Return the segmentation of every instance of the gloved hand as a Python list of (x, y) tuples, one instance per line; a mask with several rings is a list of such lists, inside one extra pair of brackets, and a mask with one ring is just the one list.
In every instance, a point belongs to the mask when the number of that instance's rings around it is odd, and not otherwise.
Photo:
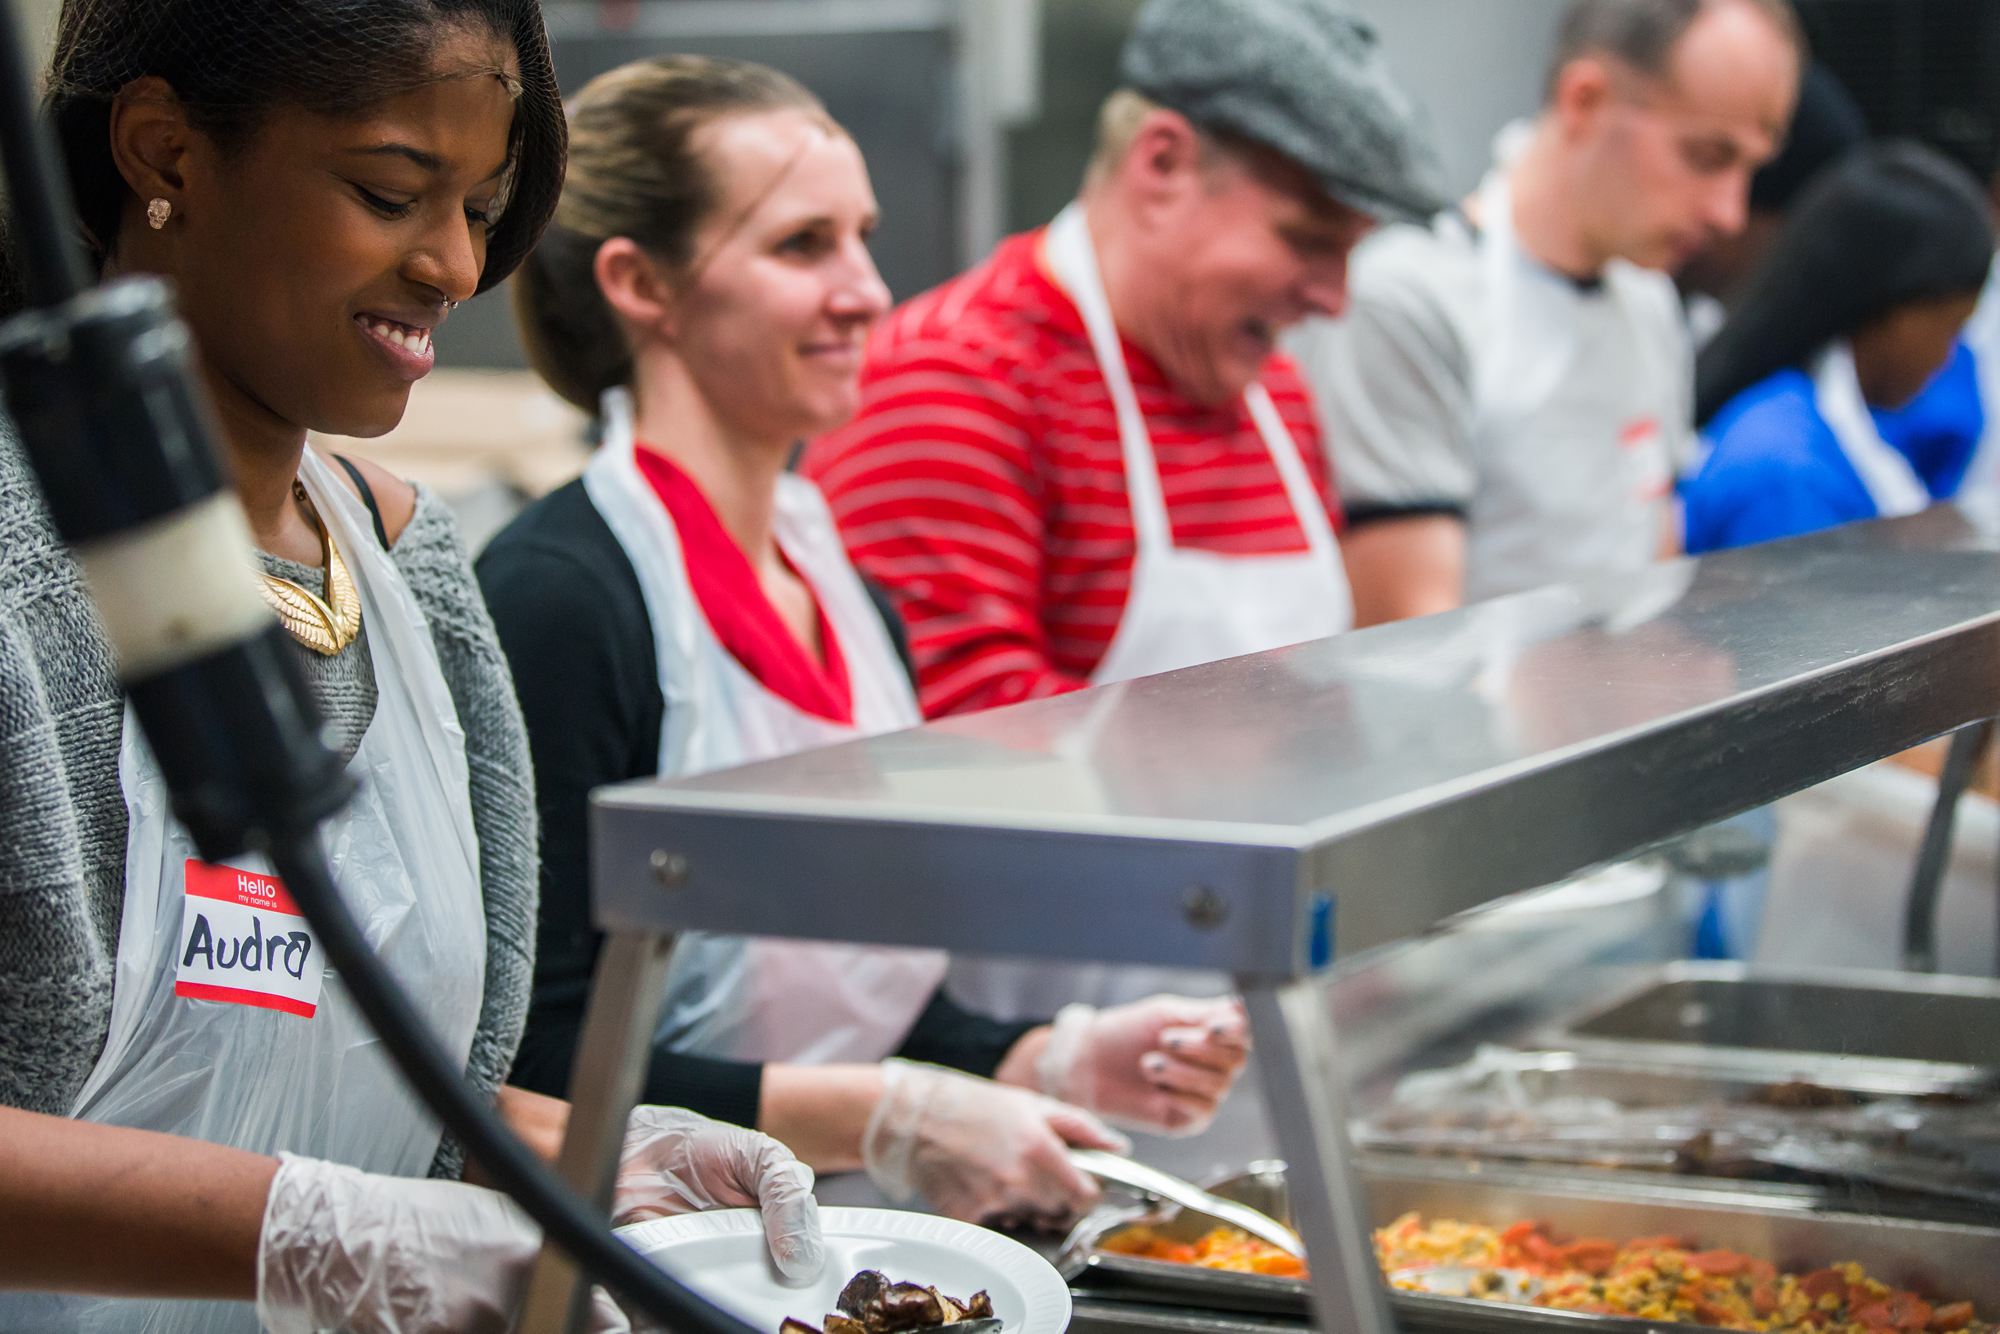
[(1059, 1011), (1037, 1065), (1038, 1083), (1045, 1094), (1096, 1112), (1118, 1125), (1173, 1135), (1191, 1135), (1207, 1127), (1243, 1067), (1249, 1050), (1248, 1022), (1239, 1002), (1231, 998), (1200, 1000), (1174, 996), (1158, 996), (1102, 1010), (1078, 1003)]
[(1129, 1152), (1130, 1144), (1086, 1112), (1024, 1090), (926, 1064), (891, 1059), (883, 1062), (884, 1090), (865, 1129), (862, 1144), (863, 1163), (876, 1186), (898, 1204), (920, 1197), (941, 1214), (976, 1222), (1000, 1217), (1057, 1221), (1080, 1214), (1100, 1198), (1095, 1182), (1067, 1161), (1065, 1145)]
[(816, 1277), (826, 1260), (813, 1189), (814, 1173), (779, 1141), (757, 1132), (725, 1124), (682, 1109), (643, 1105), (635, 1108), (629, 1120), (612, 1204), (614, 1222), (621, 1225), (653, 1217), (724, 1207), (760, 1208), (768, 1244), (780, 1271), (797, 1282)]
[[(510, 1200), (496, 1192), (451, 1181), (390, 1177), (316, 1159), (285, 1155), (268, 1194), (258, 1248), (256, 1315), (269, 1334), (307, 1334), (332, 1327), (360, 1334), (479, 1334), (509, 1330), (517, 1316), (542, 1234)], [(608, 1299), (599, 1292), (593, 1306), (593, 1330), (605, 1334), (630, 1328)]]

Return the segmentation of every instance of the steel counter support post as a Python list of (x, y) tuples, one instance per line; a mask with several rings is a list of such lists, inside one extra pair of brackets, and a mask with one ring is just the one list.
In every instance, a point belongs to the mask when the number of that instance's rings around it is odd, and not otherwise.
[(1953, 734), (1938, 780), (1936, 800), (1921, 844), (1906, 903), (1904, 930), (1903, 966), (1910, 971), (1932, 973), (1937, 967), (1937, 917), (1944, 875), (1949, 864), (1958, 804), (1972, 781), (1977, 762), (1992, 737), (1996, 723), (1989, 719), (1963, 727)]
[(1339, 1065), (1336, 1035), (1322, 980), (1306, 979), (1273, 983), (1270, 979), (1238, 979), (1263, 1075), (1270, 1114), (1285, 1161), (1293, 1221), (1307, 1247), (1317, 1328), (1328, 1334), (1392, 1334), (1394, 1329), (1372, 1239), (1371, 1217), (1354, 1162), (1347, 1127), (1345, 1080)]
[[(571, 1111), (557, 1164), (563, 1179), (582, 1197), (596, 1202), (608, 1217), (627, 1122), (642, 1085), (651, 1043), (663, 1004), (671, 937), (663, 933), (621, 932), (608, 935), (597, 966), (569, 1090)], [(546, 1243), (533, 1269), (520, 1328), (523, 1334), (582, 1334), (589, 1308), (589, 1289), (568, 1257)]]

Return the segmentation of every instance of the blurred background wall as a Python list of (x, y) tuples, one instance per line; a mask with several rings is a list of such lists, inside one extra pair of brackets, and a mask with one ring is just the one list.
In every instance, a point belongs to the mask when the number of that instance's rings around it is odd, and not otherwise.
[[(1115, 83), (1118, 47), (1141, 0), (544, 0), (559, 76), (567, 90), (620, 62), (666, 51), (696, 51), (757, 59), (792, 73), (817, 91), (862, 145), (885, 213), (875, 251), (885, 277), (900, 300), (979, 259), (999, 236), (1045, 222), (1073, 193), (1089, 151), (1096, 107)], [(343, 443), (438, 485), (460, 504), (475, 541), (530, 495), (572, 475), (587, 455), (584, 419), (548, 394), (523, 370), (504, 286), (459, 309), (439, 336), (440, 371), (418, 389), (406, 422), (385, 440)], [(1851, 88), (1878, 132), (1922, 137), (1989, 178), (2000, 161), (2000, 0), (1795, 0), (1816, 52)], [(1467, 191), (1483, 171), (1495, 130), (1538, 105), (1554, 26), (1566, 0), (1349, 0), (1377, 27), (1392, 65), (1428, 113), (1452, 190)], [(61, 0), (16, 0), (45, 44)]]

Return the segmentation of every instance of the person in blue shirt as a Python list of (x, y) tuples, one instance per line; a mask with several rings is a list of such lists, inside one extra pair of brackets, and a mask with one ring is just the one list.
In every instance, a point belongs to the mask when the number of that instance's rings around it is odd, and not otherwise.
[(1977, 303), (1994, 251), (1994, 232), (1984, 195), (1969, 174), (1928, 148), (1905, 142), (1882, 142), (1856, 152), (1825, 173), (1799, 201), (1736, 311), (1697, 361), (1697, 414), (1708, 449), (1681, 487), (1687, 551), (1700, 552), (1793, 536), (1867, 518), (1915, 512), (1951, 491), (1963, 475), (1980, 427), (1963, 416), (1979, 412), (1976, 384), (1962, 383), (1969, 365), (1951, 375), (1961, 330)]

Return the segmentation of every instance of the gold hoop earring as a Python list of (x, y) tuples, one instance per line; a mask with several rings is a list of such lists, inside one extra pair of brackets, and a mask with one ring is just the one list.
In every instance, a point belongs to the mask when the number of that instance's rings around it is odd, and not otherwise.
[(147, 204), (146, 215), (149, 226), (155, 231), (163, 229), (171, 215), (172, 207), (171, 202), (162, 197), (154, 197)]

